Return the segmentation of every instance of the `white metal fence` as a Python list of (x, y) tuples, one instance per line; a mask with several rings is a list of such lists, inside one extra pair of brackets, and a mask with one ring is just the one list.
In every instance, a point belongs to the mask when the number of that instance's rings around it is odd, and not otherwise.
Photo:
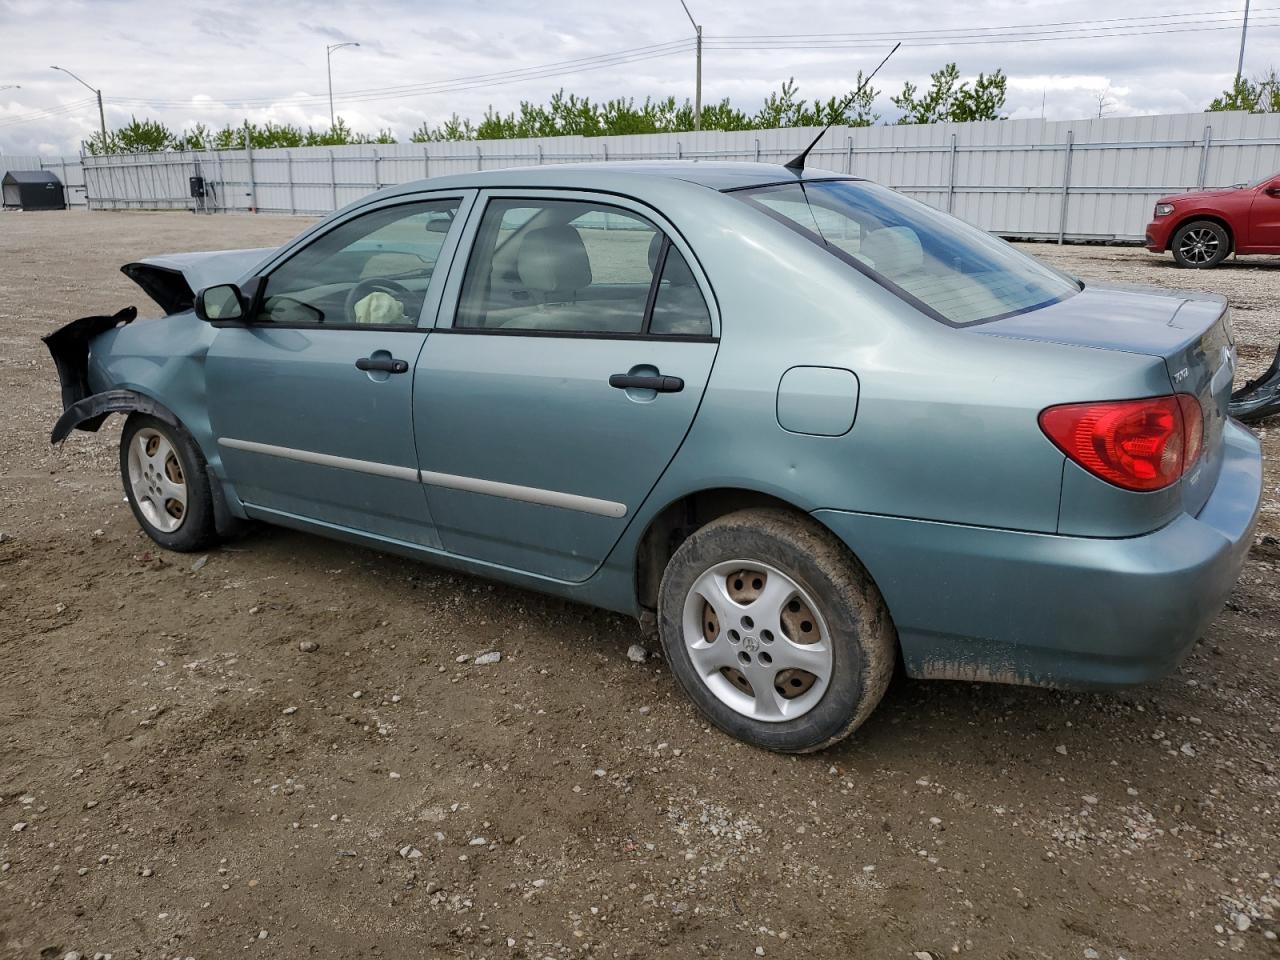
[[(1154, 199), (1163, 194), (1248, 181), (1280, 169), (1280, 114), (1202, 113), (1178, 115), (1050, 122), (1035, 120), (831, 129), (810, 157), (812, 165), (870, 178), (1003, 236), (1101, 241), (1141, 239)], [(538, 139), (125, 155), (83, 158), (90, 208), (194, 208), (188, 178), (202, 175), (210, 189), (206, 207), (213, 211), (315, 214), (330, 212), (380, 187), (428, 177), (506, 167), (587, 160), (694, 159), (782, 161), (796, 154), (818, 131), (806, 129)]]

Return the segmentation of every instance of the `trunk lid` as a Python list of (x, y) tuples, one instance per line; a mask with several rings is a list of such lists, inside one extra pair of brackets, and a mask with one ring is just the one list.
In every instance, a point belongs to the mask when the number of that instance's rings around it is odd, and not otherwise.
[[(1051, 342), (1096, 349), (1123, 351), (1161, 358), (1168, 373), (1172, 392), (1193, 394), (1200, 402), (1204, 417), (1204, 442), (1202, 455), (1181, 480), (1184, 510), (1196, 515), (1210, 494), (1221, 466), (1222, 441), (1236, 360), (1226, 299), (1218, 295), (1167, 291), (1155, 288), (1090, 285), (1077, 295), (1044, 308), (974, 327), (973, 332), (985, 335)], [(1124, 398), (1081, 396), (1080, 401)]]
[(120, 270), (135, 281), (168, 315), (192, 308), (196, 291), (221, 283), (237, 282), (271, 254), (275, 248), (253, 248), (240, 250), (181, 253), (152, 257), (123, 265)]

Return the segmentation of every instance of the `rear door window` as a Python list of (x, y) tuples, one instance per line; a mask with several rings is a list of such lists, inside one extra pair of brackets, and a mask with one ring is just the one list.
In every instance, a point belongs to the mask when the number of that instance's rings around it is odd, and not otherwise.
[(638, 336), (711, 336), (710, 314), (687, 262), (653, 223), (633, 211), (598, 203), (562, 200), (494, 199), (485, 208), (463, 281), (454, 327), (503, 333), (517, 332)]

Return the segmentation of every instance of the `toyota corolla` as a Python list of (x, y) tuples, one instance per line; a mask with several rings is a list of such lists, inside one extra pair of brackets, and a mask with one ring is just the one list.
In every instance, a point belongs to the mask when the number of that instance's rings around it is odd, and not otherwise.
[(1262, 488), (1259, 441), (1227, 414), (1235, 361), (1228, 307), (1221, 297), (1086, 285), (963, 223), (870, 182), (819, 171), (760, 164), (668, 163), (553, 166), (477, 173), (386, 188), (331, 216), (280, 249), (157, 257), (122, 268), (165, 309), (165, 318), (135, 322), (136, 310), (77, 320), (46, 338), (61, 376), (65, 412), (52, 431), (55, 442), (121, 412), (120, 475), (137, 522), (162, 548), (203, 551), (251, 520), (311, 531), (633, 615), (658, 633), (673, 674), (700, 710), (725, 732), (773, 750), (809, 752), (846, 736), (876, 707), (897, 664), (911, 676), (1089, 688), (1133, 684), (1170, 671), (1224, 603), (1250, 546)]

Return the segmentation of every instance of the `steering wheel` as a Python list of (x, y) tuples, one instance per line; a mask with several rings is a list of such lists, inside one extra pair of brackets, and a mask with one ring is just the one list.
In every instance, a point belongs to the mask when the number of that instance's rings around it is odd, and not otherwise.
[(355, 312), (356, 304), (365, 297), (374, 292), (385, 292), (401, 302), (406, 309), (406, 318), (408, 314), (408, 302), (411, 297), (411, 292), (403, 285), (395, 281), (379, 278), (368, 278), (359, 282), (348, 292), (345, 302), (345, 313), (348, 323), (354, 324), (358, 322)]

